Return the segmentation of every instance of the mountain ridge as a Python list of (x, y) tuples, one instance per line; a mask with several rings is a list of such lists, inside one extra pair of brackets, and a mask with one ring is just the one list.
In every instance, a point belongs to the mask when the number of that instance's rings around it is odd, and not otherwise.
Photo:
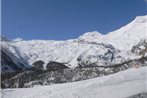
[(96, 31), (92, 32), (88, 32), (76, 39), (72, 39), (64, 41), (44, 40), (30, 40), (28, 41), (20, 39), (20, 38), (13, 41), (3, 41), (1, 42), (1, 46), (11, 52), (17, 57), (23, 61), (26, 61), (31, 67), (33, 63), (39, 60), (41, 60), (45, 62), (44, 67), (45, 68), (47, 64), (51, 61), (54, 61), (66, 64), (69, 67), (76, 67), (81, 63), (85, 62), (92, 63), (96, 63), (101, 66), (107, 66), (125, 61), (129, 59), (139, 58), (140, 56), (139, 55), (135, 55), (131, 53), (131, 50), (134, 45), (138, 44), (140, 40), (146, 40), (147, 36), (146, 28), (147, 28), (146, 22), (147, 18), (147, 15), (143, 16), (138, 17), (127, 25), (115, 31), (111, 32), (106, 35), (102, 35), (102, 34)]

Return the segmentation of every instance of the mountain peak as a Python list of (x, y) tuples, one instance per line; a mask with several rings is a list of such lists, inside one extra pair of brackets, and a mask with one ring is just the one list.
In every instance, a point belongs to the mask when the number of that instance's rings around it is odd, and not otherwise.
[(145, 23), (147, 20), (147, 15), (143, 15), (145, 16), (137, 16), (134, 20), (134, 22), (139, 23)]
[(90, 40), (100, 38), (102, 37), (102, 34), (97, 31), (92, 31), (94, 32), (87, 32), (80, 36), (79, 39)]
[(87, 32), (81, 36), (92, 36), (90, 37), (102, 36), (102, 34), (97, 31), (92, 31), (94, 32)]
[(147, 15), (143, 15), (145, 16), (137, 16), (133, 21), (117, 30), (110, 32), (105, 35), (103, 35), (100, 33), (96, 31), (92, 32), (88, 32), (79, 37), (79, 40), (91, 42), (96, 42), (105, 43), (113, 45), (113, 46), (119, 48), (117, 49), (123, 50), (127, 49), (127, 50), (132, 48), (133, 45), (137, 44), (140, 40), (145, 39), (146, 39), (147, 35), (146, 29), (147, 27), (146, 22), (147, 24)]
[(146, 39), (147, 35), (146, 29), (147, 27), (146, 23), (147, 21), (147, 15), (143, 16), (137, 16), (133, 21), (117, 30), (112, 32), (109, 32), (105, 37), (105, 38), (109, 44), (113, 45), (113, 46), (118, 48), (121, 49), (131, 49), (133, 45), (137, 44), (140, 40), (145, 39)]
[(12, 41), (18, 42), (19, 41), (23, 41), (23, 39), (21, 38), (17, 38)]

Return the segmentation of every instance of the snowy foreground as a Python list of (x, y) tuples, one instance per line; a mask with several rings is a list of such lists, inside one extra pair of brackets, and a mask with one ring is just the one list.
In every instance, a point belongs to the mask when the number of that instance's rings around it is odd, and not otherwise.
[(10, 89), (6, 89), (2, 91), (3, 95), (2, 94), (2, 98), (124, 98), (141, 93), (147, 92), (147, 82), (146, 84), (147, 75), (146, 77), (147, 67), (143, 67), (141, 68), (134, 68), (124, 71), (114, 74), (102, 77), (94, 78), (95, 79), (84, 80), (84, 81), (68, 83), (51, 85), (47, 86), (40, 86), (32, 88), (28, 88)]

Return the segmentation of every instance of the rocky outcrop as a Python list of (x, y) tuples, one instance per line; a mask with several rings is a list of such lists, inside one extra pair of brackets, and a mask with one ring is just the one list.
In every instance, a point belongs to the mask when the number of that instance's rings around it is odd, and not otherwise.
[(139, 55), (143, 57), (147, 55), (147, 40), (141, 40), (140, 42), (132, 47), (131, 52), (136, 55)]

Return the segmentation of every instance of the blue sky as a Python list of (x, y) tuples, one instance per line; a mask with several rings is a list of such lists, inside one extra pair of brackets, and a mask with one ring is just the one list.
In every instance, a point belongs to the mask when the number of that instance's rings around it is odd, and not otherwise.
[(93, 31), (98, 31), (104, 34), (117, 29), (125, 25), (130, 22), (137, 16), (145, 15), (146, 13), (146, 2), (147, 0), (2, 0), (2, 35), (3, 35), (11, 39), (15, 38), (20, 37), (24, 39), (37, 39), (64, 40), (74, 38), (76, 38), (86, 32)]

